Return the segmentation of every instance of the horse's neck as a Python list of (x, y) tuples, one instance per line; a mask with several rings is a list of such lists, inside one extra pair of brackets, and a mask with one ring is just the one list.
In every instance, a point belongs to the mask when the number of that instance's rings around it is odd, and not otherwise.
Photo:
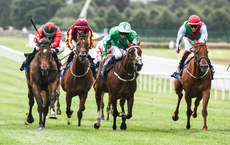
[(73, 59), (75, 60), (74, 61), (72, 65), (73, 68), (72, 68), (74, 72), (77, 72), (75, 73), (80, 72), (85, 72), (85, 70), (86, 70), (88, 66), (87, 64), (87, 60), (86, 58), (84, 63), (80, 62), (80, 59), (79, 61), (77, 57)]
[(134, 71), (133, 67), (131, 65), (130, 61), (128, 59), (130, 58), (127, 56), (120, 62), (122, 62), (120, 67), (123, 67), (119, 69), (120, 71), (120, 73), (124, 73), (125, 75), (125, 73), (132, 74)]

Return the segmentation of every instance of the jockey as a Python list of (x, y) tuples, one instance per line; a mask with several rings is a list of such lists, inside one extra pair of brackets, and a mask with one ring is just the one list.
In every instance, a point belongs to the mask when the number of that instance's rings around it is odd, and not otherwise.
[[(84, 37), (88, 38), (89, 45), (89, 49), (91, 49), (93, 46), (93, 32), (91, 28), (88, 25), (87, 21), (84, 19), (78, 19), (75, 24), (70, 27), (67, 32), (66, 41), (66, 46), (71, 50), (76, 49), (77, 45), (77, 41), (80, 37)], [(68, 65), (71, 61), (73, 59), (74, 53), (72, 50), (68, 58), (66, 63), (64, 64), (63, 69), (64, 70), (66, 69)], [(90, 55), (88, 53), (87, 57), (92, 63), (92, 59)]]
[(138, 42), (138, 37), (137, 33), (133, 30), (131, 30), (131, 25), (127, 22), (122, 22), (118, 25), (120, 26), (116, 26), (110, 29), (109, 34), (109, 35), (105, 41), (104, 39), (104, 48), (105, 48), (102, 55), (105, 56), (107, 55), (107, 51), (108, 45), (111, 45), (111, 49), (113, 50), (113, 56), (107, 61), (106, 61), (101, 70), (100, 75), (103, 78), (105, 78), (105, 72), (106, 68), (110, 66), (112, 64), (117, 60), (121, 58), (126, 55), (126, 50), (129, 46), (128, 47), (127, 41), (127, 39), (130, 43), (135, 44)]
[[(203, 42), (208, 39), (208, 34), (206, 24), (205, 26), (204, 22), (201, 22), (199, 16), (195, 15), (191, 15), (188, 20), (184, 22), (184, 23), (180, 28), (177, 35), (176, 46), (176, 52), (179, 53), (181, 49), (181, 45), (182, 39), (183, 38), (184, 43), (185, 51), (179, 63), (178, 69), (176, 73), (179, 74), (181, 73), (184, 63), (187, 58), (191, 52), (192, 44), (194, 43), (194, 39), (195, 40), (199, 42)], [(211, 64), (211, 62), (207, 62), (210, 64), (212, 72), (212, 76), (214, 72), (213, 66)]]
[[(57, 52), (59, 54), (64, 51), (64, 48), (59, 46), (62, 36), (60, 29), (57, 26), (50, 22), (45, 23), (47, 24), (42, 25), (36, 33), (35, 36), (34, 41), (36, 44), (36, 38), (39, 42), (42, 38), (46, 37), (51, 40), (52, 40), (51, 46), (50, 46), (52, 51), (54, 52), (52, 56), (54, 57), (56, 64), (57, 62), (58, 72), (60, 72), (61, 63), (57, 56)], [(29, 66), (35, 55), (38, 51), (39, 49), (40, 48), (36, 45), (32, 53), (30, 53), (26, 55), (26, 59), (23, 63), (20, 69), (22, 71), (23, 71), (28, 63), (28, 67)]]
[[(107, 39), (108, 35), (107, 35), (103, 37), (103, 39), (98, 42), (95, 49), (96, 50), (95, 53), (95, 60), (96, 62), (95, 61), (96, 67), (98, 67), (103, 56), (102, 55), (102, 54), (104, 50), (103, 41)], [(107, 54), (111, 52), (113, 50), (109, 49), (111, 48), (111, 45), (108, 45), (107, 50)]]

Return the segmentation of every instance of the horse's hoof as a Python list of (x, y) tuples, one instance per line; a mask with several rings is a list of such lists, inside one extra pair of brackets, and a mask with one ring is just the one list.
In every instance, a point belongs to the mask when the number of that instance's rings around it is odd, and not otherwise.
[(33, 123), (34, 121), (34, 119), (32, 115), (31, 117), (27, 117), (27, 122), (29, 123)]
[(208, 129), (207, 128), (203, 128), (203, 131), (208, 131)]
[(121, 130), (126, 130), (127, 128), (126, 124), (124, 123), (122, 123), (120, 127)]
[(175, 122), (176, 121), (179, 119), (179, 116), (177, 116), (173, 115), (172, 118)]
[(46, 128), (43, 126), (39, 126), (39, 130), (42, 130)]
[(103, 121), (105, 120), (103, 115), (101, 118), (102, 122)]
[(190, 129), (190, 125), (186, 125), (186, 128), (189, 129)]
[(61, 110), (59, 109), (57, 109), (56, 113), (58, 114), (56, 115), (61, 115)]
[(53, 119), (57, 119), (56, 114), (50, 114), (50, 117), (48, 118)]
[(67, 117), (70, 118), (72, 117), (70, 116), (74, 113), (73, 112), (71, 109), (70, 111), (66, 111)]
[(100, 124), (96, 123), (95, 122), (94, 127), (95, 129), (99, 129), (100, 128)]
[(113, 125), (113, 130), (116, 130), (116, 125)]
[(193, 112), (192, 115), (195, 119), (197, 116), (197, 114)]

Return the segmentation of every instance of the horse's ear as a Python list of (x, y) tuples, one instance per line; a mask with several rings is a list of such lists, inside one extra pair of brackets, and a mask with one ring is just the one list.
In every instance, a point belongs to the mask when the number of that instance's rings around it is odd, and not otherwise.
[(128, 47), (131, 47), (131, 43), (127, 40), (127, 43)]
[(195, 41), (194, 39), (194, 43), (197, 43), (196, 39)]
[(140, 46), (140, 40), (138, 40), (137, 45)]

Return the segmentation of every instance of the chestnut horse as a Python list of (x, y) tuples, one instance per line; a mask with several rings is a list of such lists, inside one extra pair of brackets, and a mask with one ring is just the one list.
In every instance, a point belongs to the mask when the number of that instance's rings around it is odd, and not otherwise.
[[(57, 88), (59, 84), (59, 80), (57, 75), (58, 73), (57, 65), (53, 57), (52, 56), (52, 52), (50, 47), (51, 41), (45, 38), (41, 40), (41, 44), (37, 39), (37, 44), (39, 48), (38, 52), (37, 53), (31, 63), (30, 66), (28, 73), (26, 71), (26, 76), (28, 88), (29, 107), (29, 113), (27, 117), (27, 122), (29, 123), (33, 123), (34, 119), (32, 115), (32, 108), (34, 104), (34, 96), (35, 98), (38, 106), (39, 120), (39, 129), (44, 129), (45, 127), (46, 116), (47, 116), (49, 105), (50, 107), (50, 118), (52, 118), (56, 119), (56, 115), (54, 111), (54, 105), (55, 101), (59, 95), (59, 94), (56, 93)], [(42, 116), (43, 113), (43, 118)]]
[[(184, 70), (183, 69), (182, 76), (182, 82), (181, 82), (176, 79), (174, 81), (175, 91), (178, 96), (178, 100), (177, 104), (176, 109), (172, 118), (175, 121), (177, 121), (179, 117), (178, 116), (179, 111), (178, 111), (181, 99), (183, 96), (182, 90), (183, 91), (184, 89), (185, 93), (185, 98), (187, 105), (187, 123), (186, 128), (189, 129), (190, 127), (190, 120), (191, 114), (195, 119), (197, 116), (197, 108), (201, 99), (203, 99), (203, 105), (202, 114), (204, 121), (203, 130), (207, 132), (207, 110), (208, 102), (210, 97), (211, 81), (211, 73), (208, 55), (208, 51), (206, 45), (206, 41), (203, 42), (205, 43), (198, 43), (195, 39), (193, 46), (194, 58), (189, 62)], [(195, 106), (192, 112), (191, 108), (191, 104), (192, 98), (196, 98), (195, 102)]]
[(66, 91), (66, 106), (67, 104), (66, 111), (67, 117), (70, 118), (73, 112), (71, 109), (71, 105), (72, 99), (74, 96), (78, 95), (80, 99), (78, 113), (77, 111), (78, 121), (78, 126), (82, 125), (81, 124), (81, 120), (83, 115), (82, 113), (85, 109), (85, 102), (88, 95), (88, 93), (93, 83), (93, 76), (92, 72), (90, 68), (90, 65), (86, 58), (87, 55), (89, 50), (89, 46), (87, 38), (83, 37), (81, 37), (77, 42), (77, 47), (74, 51), (75, 54), (73, 62), (66, 72), (65, 76), (61, 78), (61, 85), (63, 90)]
[(127, 42), (129, 47), (127, 50), (126, 56), (119, 61), (114, 64), (113, 69), (109, 70), (107, 78), (108, 78), (107, 82), (105, 82), (102, 78), (98, 78), (97, 82), (95, 84), (95, 94), (97, 106), (97, 121), (94, 125), (94, 126), (97, 130), (100, 126), (101, 119), (100, 110), (100, 105), (102, 97), (101, 97), (107, 87), (109, 91), (109, 104), (111, 103), (112, 104), (113, 112), (113, 130), (116, 130), (116, 119), (119, 114), (118, 115), (117, 104), (117, 100), (119, 99), (123, 99), (127, 100), (128, 104), (128, 113), (127, 115), (123, 114), (122, 117), (122, 123), (120, 127), (121, 130), (126, 130), (126, 119), (130, 119), (132, 116), (132, 110), (134, 99), (134, 94), (136, 90), (136, 80), (137, 76), (136, 73), (141, 70), (143, 64), (142, 61), (142, 56), (141, 58), (142, 52), (140, 46), (139, 47), (140, 42), (137, 43), (137, 45), (129, 44), (131, 43)]

